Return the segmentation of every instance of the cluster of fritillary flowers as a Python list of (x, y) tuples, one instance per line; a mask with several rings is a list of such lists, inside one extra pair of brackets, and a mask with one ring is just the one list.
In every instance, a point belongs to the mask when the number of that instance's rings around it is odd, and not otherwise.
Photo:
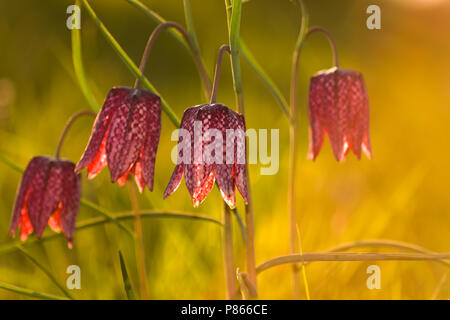
[[(122, 187), (132, 175), (141, 193), (146, 187), (152, 192), (155, 173), (155, 163), (161, 131), (161, 98), (154, 93), (140, 89), (138, 85), (134, 88), (124, 87), (113, 87), (109, 92), (100, 111), (96, 117), (88, 144), (77, 165), (67, 160), (42, 156), (32, 158), (24, 173), (17, 195), (10, 230), (12, 236), (20, 225), (20, 239), (24, 241), (33, 231), (39, 238), (48, 224), (53, 231), (62, 231), (68, 242), (72, 244), (81, 193), (80, 172), (86, 167), (88, 179), (93, 179), (105, 166), (109, 168), (111, 182), (116, 182)], [(178, 159), (173, 173), (163, 195), (164, 199), (177, 190), (183, 177), (194, 207), (199, 206), (206, 198), (216, 183), (226, 204), (231, 208), (236, 207), (236, 188), (248, 204), (245, 123), (244, 116), (219, 103), (212, 102), (188, 108), (184, 112), (180, 127), (186, 134), (179, 134), (178, 144), (187, 147), (178, 150)], [(313, 76), (310, 83), (308, 108), (310, 139), (308, 158), (315, 160), (321, 150), (325, 136), (329, 137), (333, 153), (337, 161), (343, 161), (350, 149), (360, 159), (362, 151), (370, 158), (372, 154), (369, 133), (369, 100), (362, 74), (356, 71), (336, 68), (321, 71)], [(224, 138), (220, 141), (206, 136), (213, 130)], [(240, 133), (228, 139), (228, 130)], [(195, 129), (196, 123), (202, 128), (198, 133)], [(204, 148), (211, 151), (205, 153)]]

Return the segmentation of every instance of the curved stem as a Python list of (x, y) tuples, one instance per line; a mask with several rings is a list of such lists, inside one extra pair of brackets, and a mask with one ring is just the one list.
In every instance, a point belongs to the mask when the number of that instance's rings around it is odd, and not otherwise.
[(66, 124), (60, 137), (55, 155), (56, 158), (59, 159), (60, 155), (61, 148), (65, 138), (69, 130), (75, 121), (82, 116), (87, 115), (89, 115), (95, 117), (96, 113), (92, 111), (88, 110), (84, 110), (86, 111), (81, 111), (77, 113), (70, 117)]
[(224, 53), (227, 52), (231, 55), (230, 47), (227, 45), (222, 45), (219, 50), (215, 71), (213, 84), (210, 101), (210, 105), (216, 102), (216, 97), (220, 75), (223, 58)]
[(450, 253), (433, 254), (415, 253), (417, 254), (401, 253), (367, 253), (363, 252), (359, 253), (325, 252), (320, 252), (316, 253), (311, 253), (286, 255), (273, 258), (261, 264), (257, 268), (257, 272), (258, 274), (265, 270), (269, 269), (273, 267), (285, 264), (325, 261), (404, 261), (433, 261), (446, 260), (450, 259)]
[[(297, 243), (296, 199), (297, 155), (298, 131), (298, 85), (300, 58), (300, 54), (303, 42), (307, 34), (306, 32), (308, 25), (308, 14), (303, 1), (300, 1), (301, 9), (301, 25), (292, 59), (291, 79), (290, 90), (290, 148), (289, 161), (290, 165), (289, 178), (288, 204), (289, 210), (289, 252), (293, 254), (298, 252)], [(300, 277), (299, 273), (300, 267), (296, 264), (292, 264), (292, 277), (293, 295), (295, 299), (300, 299)]]
[[(163, 31), (167, 29), (172, 28), (178, 31), (186, 41), (191, 52), (199, 74), (202, 80), (205, 91), (208, 98), (211, 91), (211, 82), (202, 62), (198, 57), (199, 57), (193, 44), (192, 43), (188, 33), (182, 26), (174, 22), (169, 21), (160, 24), (154, 29), (149, 38), (146, 45), (139, 67), (139, 71), (143, 74), (152, 48), (159, 34)], [(135, 84), (135, 88), (140, 88), (140, 78), (137, 78)]]
[(329, 31), (325, 28), (320, 26), (314, 26), (310, 28), (309, 28), (305, 36), (306, 37), (315, 32), (322, 32), (327, 38), (330, 44), (332, 50), (334, 67), (339, 67), (338, 55), (337, 50), (336, 42), (335, 42), (333, 37)]

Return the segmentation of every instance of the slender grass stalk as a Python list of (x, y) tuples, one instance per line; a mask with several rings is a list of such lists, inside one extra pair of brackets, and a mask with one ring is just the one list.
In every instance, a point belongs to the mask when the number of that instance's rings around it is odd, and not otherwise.
[(44, 273), (45, 273), (48, 278), (60, 289), (67, 298), (73, 300), (73, 298), (64, 287), (60, 284), (59, 283), (49, 270), (46, 268), (36, 259), (26, 250), (20, 245), (16, 247), (34, 264)]
[[(310, 295), (309, 287), (307, 278), (306, 273), (305, 263), (303, 261), (301, 265), (302, 275), (303, 279), (305, 288), (305, 293), (307, 300), (311, 300)], [(301, 237), (300, 230), (297, 224), (297, 229), (298, 243), (299, 251), (300, 255), (303, 255), (303, 251)]]
[(3, 289), (16, 293), (21, 294), (35, 298), (39, 299), (52, 300), (69, 300), (66, 298), (54, 295), (38, 292), (31, 289), (20, 287), (0, 281), (0, 288)]
[(69, 119), (66, 123), (66, 124), (60, 137), (57, 147), (55, 158), (59, 159), (62, 146), (62, 145), (67, 134), (69, 130), (73, 124), (78, 118), (83, 116), (85, 115), (89, 115), (95, 117), (96, 117), (96, 113), (94, 111), (84, 110), (86, 111), (81, 111), (76, 113), (72, 116)]
[(134, 239), (134, 234), (129, 228), (124, 225), (117, 219), (107, 210), (86, 199), (80, 199), (80, 204), (95, 211), (99, 213), (111, 222), (112, 222)]
[(12, 161), (1, 155), (0, 156), (0, 162), (2, 162), (14, 170), (20, 173), (23, 173), (24, 169), (17, 165)]
[(147, 280), (146, 272), (145, 255), (145, 251), (144, 244), (142, 227), (141, 214), (139, 208), (138, 200), (136, 192), (136, 186), (132, 183), (128, 184), (129, 195), (135, 218), (134, 220), (135, 232), (135, 243), (136, 259), (138, 270), (139, 284), (141, 299), (146, 300), (148, 299)]
[(131, 283), (126, 267), (121, 251), (118, 252), (119, 256), (120, 264), (122, 276), (123, 283), (124, 285), (124, 289), (126, 293), (128, 300), (135, 300), (135, 294), (133, 289)]
[[(234, 89), (236, 96), (237, 110), (245, 116), (244, 100), (242, 88), (242, 83), (240, 69), (239, 51), (240, 39), (240, 26), (242, 2), (241, 0), (234, 0), (231, 5), (231, 0), (225, 0), (225, 4), (227, 9), (230, 48), (231, 52), (231, 61)], [(247, 181), (248, 203), (245, 207), (246, 233), (246, 247), (247, 271), (250, 281), (257, 292), (256, 264), (255, 259), (254, 232), (254, 226), (253, 209), (251, 193), (251, 187), (247, 163)]]
[(233, 210), (232, 208), (232, 213), (233, 213), (237, 221), (241, 234), (242, 239), (245, 245), (246, 241), (246, 231), (245, 226), (239, 213), (235, 207)]
[(172, 109), (167, 102), (159, 93), (147, 78), (141, 73), (136, 65), (131, 59), (112, 35), (106, 27), (98, 17), (95, 12), (89, 4), (87, 0), (81, 0), (88, 13), (94, 21), (107, 41), (112, 47), (116, 52), (124, 63), (133, 74), (136, 77), (140, 79), (145, 88), (160, 96), (161, 99), (162, 109), (176, 127), (179, 127), (180, 121)]
[(210, 104), (212, 104), (216, 103), (216, 99), (219, 81), (220, 79), (221, 68), (223, 60), (223, 56), (227, 51), (230, 55), (231, 54), (230, 47), (227, 45), (222, 45), (219, 50), (215, 69), (215, 73), (214, 78), (212, 90), (210, 97)]
[[(288, 205), (289, 209), (289, 250), (290, 254), (294, 254), (298, 252), (297, 243), (297, 230), (298, 225), (296, 219), (296, 189), (297, 167), (298, 121), (298, 83), (300, 59), (300, 54), (302, 46), (308, 26), (308, 14), (304, 2), (300, 0), (301, 10), (301, 25), (292, 59), (292, 61), (290, 95), (290, 118), (291, 120), (289, 128), (290, 136), (289, 173)], [(294, 299), (300, 299), (300, 278), (298, 273), (300, 269), (298, 265), (292, 264), (292, 277), (293, 295)]]
[[(100, 109), (97, 103), (94, 95), (90, 89), (89, 85), (88, 85), (83, 64), (80, 34), (80, 29), (73, 28), (71, 32), (72, 50), (72, 58), (76, 77), (80, 86), (81, 90), (87, 101), (92, 110), (97, 111)], [(79, 6), (81, 1), (76, 0), (75, 5)]]
[(415, 253), (417, 254), (403, 253), (367, 253), (363, 252), (359, 253), (337, 252), (319, 252), (317, 253), (310, 253), (286, 255), (277, 257), (264, 262), (257, 267), (257, 273), (260, 274), (261, 272), (280, 265), (303, 262), (334, 261), (431, 261), (446, 260), (450, 259), (450, 253), (432, 254), (423, 254)]
[(232, 232), (231, 213), (229, 208), (227, 204), (223, 201), (223, 222), (224, 226), (223, 231), (223, 252), (225, 268), (226, 290), (226, 297), (228, 300), (233, 299), (236, 290), (235, 283), (235, 274), (233, 253)]

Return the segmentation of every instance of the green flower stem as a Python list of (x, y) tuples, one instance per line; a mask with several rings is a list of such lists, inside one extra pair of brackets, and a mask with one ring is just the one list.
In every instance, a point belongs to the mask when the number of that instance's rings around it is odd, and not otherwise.
[[(237, 110), (245, 116), (245, 112), (240, 67), (239, 47), (240, 43), (240, 26), (241, 18), (242, 0), (234, 0), (232, 4), (230, 0), (225, 0), (227, 15), (231, 56), (231, 62), (234, 88), (236, 96)], [(251, 283), (257, 293), (257, 281), (255, 256), (254, 233), (254, 226), (253, 209), (251, 193), (251, 186), (249, 176), (248, 166), (246, 163), (247, 169), (247, 180), (248, 202), (245, 207), (246, 235), (246, 249), (247, 271), (250, 283)]]
[(226, 52), (231, 53), (230, 48), (228, 45), (222, 45), (219, 50), (218, 56), (217, 59), (215, 71), (213, 85), (212, 91), (210, 99), (210, 104), (212, 104), (216, 103), (216, 99), (218, 86), (220, 77), (221, 69), (223, 58), (224, 53)]
[(59, 140), (55, 156), (55, 158), (59, 159), (60, 155), (61, 148), (65, 138), (69, 130), (75, 121), (80, 117), (87, 115), (91, 116), (95, 118), (96, 117), (96, 113), (94, 111), (86, 110), (85, 111), (81, 111), (76, 113), (70, 117), (65, 126)]
[[(301, 50), (308, 26), (308, 14), (303, 1), (300, 1), (301, 9), (301, 25), (292, 59), (292, 61), (290, 95), (290, 149), (289, 162), (290, 166), (289, 177), (288, 205), (289, 211), (289, 242), (290, 254), (294, 254), (298, 252), (297, 241), (296, 201), (296, 188), (297, 166), (298, 153), (297, 149), (298, 141), (298, 83), (300, 59), (300, 54)], [(293, 263), (292, 268), (292, 275), (293, 295), (294, 299), (300, 299), (300, 289), (301, 291), (299, 272), (299, 265)], [(305, 279), (304, 267), (302, 264), (302, 273)], [(305, 288), (307, 282), (304, 278)]]
[(125, 64), (135, 77), (139, 78), (145, 88), (160, 96), (161, 97), (162, 109), (176, 127), (179, 127), (180, 121), (172, 109), (151, 83), (139, 70), (139, 69), (111, 34), (107, 28), (97, 16), (95, 12), (89, 4), (87, 0), (81, 0), (84, 6), (91, 17), (99, 28), (101, 32), (109, 43), (113, 48)]
[(115, 224), (121, 229), (127, 233), (130, 237), (134, 239), (135, 236), (133, 232), (129, 228), (124, 225), (117, 219), (107, 210), (106, 209), (101, 207), (90, 201), (82, 198), (79, 202), (84, 206), (93, 210), (99, 213), (106, 218), (106, 219)]
[[(149, 56), (150, 52), (156, 40), (161, 32), (168, 29), (173, 29), (180, 33), (188, 44), (191, 52), (194, 52), (194, 46), (187, 31), (180, 25), (174, 22), (169, 21), (160, 24), (154, 29), (149, 38), (146, 45), (141, 61), (139, 68), (139, 70), (143, 75)], [(211, 83), (207, 74), (204, 82), (205, 86), (204, 85), (206, 95), (208, 99), (211, 91)], [(138, 77), (135, 83), (135, 88), (139, 88), (140, 84), (140, 80)], [(202, 78), (202, 73), (197, 62), (196, 63), (197, 69)]]

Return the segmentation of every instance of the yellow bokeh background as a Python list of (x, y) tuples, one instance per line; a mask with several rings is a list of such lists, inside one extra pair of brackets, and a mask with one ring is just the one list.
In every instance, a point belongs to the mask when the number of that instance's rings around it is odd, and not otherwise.
[[(327, 140), (316, 162), (306, 160), (308, 137), (306, 110), (309, 79), (316, 71), (331, 67), (331, 54), (326, 39), (318, 34), (309, 38), (302, 53), (299, 87), (300, 108), (297, 207), (297, 217), (304, 252), (318, 252), (342, 243), (367, 239), (389, 239), (409, 242), (437, 252), (450, 252), (450, 202), (449, 198), (450, 164), (450, 41), (450, 1), (434, 1), (432, 6), (416, 6), (423, 1), (306, 0), (312, 25), (322, 25), (332, 33), (337, 43), (341, 67), (362, 71), (365, 78), (371, 105), (371, 136), (374, 156), (372, 160), (363, 157), (359, 162), (351, 153), (345, 163), (336, 163)], [(0, 1), (0, 154), (23, 168), (34, 155), (53, 155), (66, 120), (75, 112), (89, 108), (75, 78), (71, 56), (71, 33), (66, 27), (66, 8), (72, 1), (19, 1)], [(225, 293), (221, 229), (218, 225), (187, 220), (157, 218), (143, 221), (149, 295), (150, 299), (224, 299)], [(449, 269), (435, 262), (375, 261), (371, 262), (315, 262), (305, 268), (312, 299), (450, 299)], [(289, 252), (287, 192), (289, 153), (289, 131), (288, 122), (268, 90), (246, 62), (241, 60), (247, 128), (280, 130), (280, 169), (275, 176), (260, 175), (260, 165), (250, 166), (254, 204), (256, 257), (257, 263)], [(76, 299), (125, 299), (117, 250), (122, 250), (135, 290), (138, 285), (133, 243), (114, 223), (76, 231), (73, 250), (69, 250), (63, 237), (24, 246), (64, 285), (67, 265), (78, 265), (81, 269), (81, 289), (70, 291)], [(285, 0), (251, 0), (243, 4), (241, 33), (251, 51), (287, 97), (289, 90), (291, 56), (300, 24), (298, 4)], [(180, 118), (184, 109), (204, 102), (201, 84), (190, 56), (179, 42), (166, 33), (159, 38), (152, 52), (146, 74)], [(83, 8), (81, 31), (84, 63), (91, 88), (100, 104), (112, 86), (133, 86), (133, 77)], [(145, 191), (139, 198), (141, 209), (188, 211), (221, 219), (221, 199), (215, 189), (198, 209), (193, 209), (184, 183), (167, 201), (161, 197), (173, 169), (169, 154), (176, 142), (169, 140), (174, 127), (165, 114), (156, 164), (154, 192)], [(133, 60), (138, 63), (148, 36), (156, 24), (125, 0), (90, 0), (92, 7)], [(224, 2), (220, 0), (190, 0), (201, 51), (208, 70), (212, 74), (218, 48), (228, 40)], [(0, 254), (0, 281), (48, 293), (61, 295), (56, 286), (18, 250)], [(83, 172), (83, 196), (113, 212), (130, 211), (127, 190), (109, 182), (109, 170), (104, 170), (96, 179), (89, 181)], [(18, 240), (7, 237), (15, 194), (21, 175), (0, 162), (0, 250)], [(265, 299), (288, 299), (292, 297), (290, 266), (284, 265), (264, 272), (258, 277), (259, 297)], [(75, 124), (63, 146), (62, 156), (76, 162), (83, 151), (90, 133), (92, 119), (84, 118)], [(166, 19), (184, 24), (182, 0), (141, 0)], [(225, 59), (217, 101), (235, 108), (229, 61)], [(245, 246), (234, 218), (234, 243), (236, 266), (245, 271)], [(366, 286), (366, 267), (375, 263), (381, 268), (381, 290), (369, 290)], [(381, 30), (367, 30), (366, 9), (371, 3), (381, 6)], [(81, 205), (78, 222), (98, 216), (96, 212)], [(21, 299), (26, 297), (0, 289), (0, 299)], [(243, 215), (242, 197), (238, 196), (238, 212)], [(375, 248), (365, 248), (360, 251), (380, 251)]]

